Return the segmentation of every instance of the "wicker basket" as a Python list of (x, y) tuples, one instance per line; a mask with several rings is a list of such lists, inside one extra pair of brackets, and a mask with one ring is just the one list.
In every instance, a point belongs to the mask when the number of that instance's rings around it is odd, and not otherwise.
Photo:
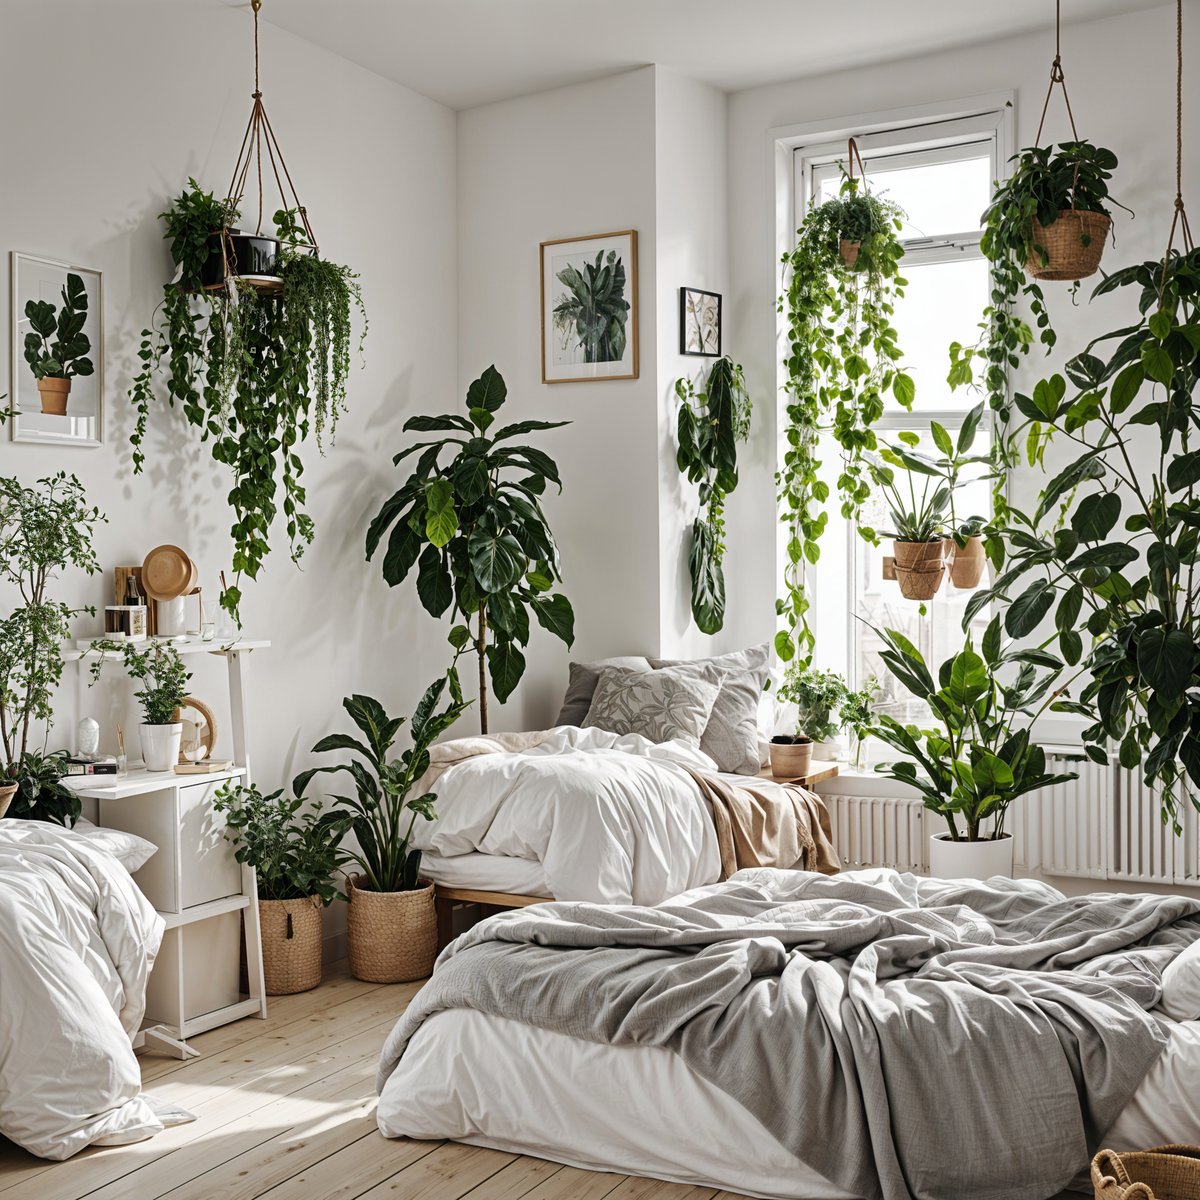
[(1089, 277), (1098, 271), (1112, 219), (1104, 213), (1064, 208), (1051, 226), (1043, 226), (1035, 217), (1031, 222), (1031, 241), (1044, 249), (1048, 261), (1044, 266), (1037, 251), (1028, 256), (1026, 272), (1034, 278), (1053, 281), (1074, 281)]
[(0, 819), (4, 816), (11, 803), (11, 802), (17, 791), (19, 785), (14, 783), (0, 786)]
[(1091, 1174), (1096, 1200), (1196, 1200), (1200, 1195), (1200, 1147), (1181, 1145), (1166, 1145), (1151, 1150), (1119, 1154), (1109, 1150), (1101, 1150), (1092, 1162)]
[(352, 974), (360, 980), (385, 983), (405, 982), (426, 978), (431, 974), (437, 947), (437, 925), (433, 883), (413, 891), (382, 893), (364, 889), (365, 877), (360, 875), (348, 879), (349, 908), (348, 915), (349, 961)]
[(320, 984), (322, 976), (322, 948), (323, 907), (319, 896), (287, 900), (258, 900), (263, 952), (264, 981), (266, 993), (273, 996), (284, 995), (310, 990)]
[(910, 542), (894, 541), (893, 546), (895, 575), (904, 598), (924, 601), (933, 598), (940, 588), (946, 571), (947, 553), (945, 540), (939, 539), (931, 542)]

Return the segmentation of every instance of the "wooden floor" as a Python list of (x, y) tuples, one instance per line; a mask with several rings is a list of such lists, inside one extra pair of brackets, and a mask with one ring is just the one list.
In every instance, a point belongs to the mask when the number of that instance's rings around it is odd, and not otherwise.
[(198, 1120), (132, 1146), (85, 1151), (63, 1164), (41, 1161), (0, 1139), (0, 1200), (155, 1200), (161, 1196), (176, 1200), (350, 1200), (355, 1197), (435, 1200), (742, 1200), (732, 1193), (575, 1169), (546, 1161), (451, 1143), (389, 1141), (376, 1130), (374, 1080), (378, 1055), (387, 1032), (420, 985), (376, 985), (356, 981), (341, 964), (327, 971), (325, 983), (313, 992), (270, 1000), (268, 1020), (246, 1019), (193, 1039), (203, 1057), (188, 1063), (148, 1054), (141, 1057), (145, 1089), (196, 1114)]

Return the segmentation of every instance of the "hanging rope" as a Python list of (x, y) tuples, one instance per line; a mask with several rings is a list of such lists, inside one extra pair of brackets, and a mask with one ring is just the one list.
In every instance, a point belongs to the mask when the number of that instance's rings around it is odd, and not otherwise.
[(867, 190), (867, 177), (865, 168), (855, 137), (850, 137), (848, 141), (848, 153), (847, 157), (848, 167), (848, 179), (853, 180), (855, 176), (854, 171), (855, 161), (857, 160), (864, 192)]
[(1163, 257), (1159, 291), (1159, 308), (1163, 306), (1169, 265), (1177, 232), (1182, 239), (1183, 253), (1189, 253), (1194, 247), (1182, 192), (1183, 136), (1183, 0), (1177, 0), (1176, 41), (1176, 154), (1175, 178), (1176, 190), (1171, 224), (1166, 249)]
[(1056, 0), (1056, 18), (1055, 22), (1056, 44), (1056, 52), (1051, 66), (1050, 79), (1034, 144), (1040, 145), (1043, 130), (1050, 102), (1056, 86), (1061, 88), (1064, 103), (1071, 127), (1073, 140), (1079, 140), (1071, 106), (1061, 59), (1061, 0)]

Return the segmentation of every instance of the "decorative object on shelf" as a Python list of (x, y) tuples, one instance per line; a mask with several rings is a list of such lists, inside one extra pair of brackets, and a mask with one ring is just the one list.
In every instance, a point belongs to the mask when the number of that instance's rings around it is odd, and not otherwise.
[(839, 757), (841, 747), (838, 738), (841, 727), (834, 715), (849, 693), (844, 677), (833, 671), (818, 669), (801, 661), (789, 661), (777, 691), (778, 700), (795, 705), (797, 735), (804, 735), (816, 744), (815, 751), (828, 760)]
[(116, 733), (118, 750), (116, 757), (117, 769), (116, 773), (119, 778), (125, 778), (128, 773), (128, 761), (123, 726), (120, 722), (116, 724)]
[(225, 836), (235, 845), (237, 861), (256, 870), (266, 995), (284, 995), (309, 990), (320, 984), (322, 972), (322, 909), (340, 894), (333, 881), (339, 859), (337, 847), (341, 834), (337, 826), (321, 820), (320, 811), (299, 798), (285, 796), (281, 789), (264, 796), (257, 787), (230, 780), (216, 794), (213, 807), (225, 817)]
[(103, 441), (103, 322), (101, 274), (96, 271), (14, 251), (11, 256), (13, 311), (10, 408), (13, 441), (49, 443), (64, 446), (98, 446)]
[(130, 641), (143, 641), (147, 636), (147, 608), (143, 605), (111, 605), (105, 607), (104, 635), (111, 639), (115, 635)]
[(541, 328), (543, 384), (638, 378), (637, 233), (633, 229), (619, 232), (541, 242)]
[(77, 728), (77, 756), (86, 760), (91, 760), (97, 758), (99, 753), (100, 729), (99, 723), (93, 717), (84, 717), (79, 722)]
[[(911, 453), (916, 434), (900, 433), (900, 439), (914, 439), (908, 445), (882, 446), (870, 465), (871, 476), (887, 504), (893, 527), (893, 568), (902, 596), (923, 602), (932, 598), (939, 590), (953, 556), (954, 541), (946, 536), (951, 489), (945, 481), (933, 479), (925, 469), (906, 465), (913, 460)], [(907, 481), (907, 499), (901, 492), (895, 476), (898, 469)], [(919, 497), (914, 482), (914, 475), (921, 475), (922, 482)]]
[(195, 563), (186, 552), (174, 545), (166, 544), (154, 548), (147, 554), (137, 579), (145, 593), (155, 604), (154, 633), (161, 637), (179, 637), (187, 633), (186, 598), (200, 593), (197, 583), (199, 572)]
[(860, 522), (862, 507), (871, 493), (866, 457), (877, 448), (875, 429), (889, 394), (901, 408), (911, 409), (916, 392), (912, 378), (899, 368), (901, 353), (891, 315), (907, 284), (898, 270), (904, 252), (899, 237), (903, 214), (895, 204), (869, 192), (864, 178), (852, 174), (858, 151), (852, 138), (848, 148), (849, 172), (844, 175), (838, 196), (812, 208), (797, 232), (796, 246), (783, 256), (785, 290), (779, 304), (787, 322), (787, 405), (784, 429), (787, 445), (776, 480), (780, 507), (788, 536), (783, 595), (775, 607), (785, 626), (776, 633), (775, 648), (781, 660), (810, 655), (815, 643), (807, 618), (810, 603), (805, 576), (820, 557), (819, 540), (828, 521), (829, 484), (819, 476), (818, 442), (823, 431), (831, 431), (841, 450), (841, 469), (837, 482), (843, 516), (857, 523), (865, 539), (877, 544), (877, 533)]
[(721, 564), (725, 548), (723, 513), (725, 498), (737, 487), (737, 443), (748, 438), (752, 406), (745, 387), (742, 367), (725, 356), (711, 366), (705, 390), (698, 393), (689, 378), (676, 381), (675, 390), (680, 406), (677, 423), (677, 467), (691, 482), (699, 485), (699, 499), (705, 513), (694, 521), (688, 558), (693, 616), (700, 631), (712, 635), (724, 626), (725, 588)]
[(354, 794), (337, 798), (344, 806), (324, 815), (320, 820), (334, 831), (353, 833), (358, 849), (341, 848), (340, 862), (358, 866), (362, 872), (348, 879), (349, 966), (357, 978), (378, 982), (398, 982), (424, 978), (432, 971), (438, 935), (432, 885), (420, 880), (421, 851), (410, 845), (417, 818), (434, 820), (435, 792), (412, 795), (413, 787), (429, 767), (429, 746), (456, 722), (466, 708), (455, 667), (426, 690), (410, 721), (411, 746), (396, 760), (388, 757), (404, 718), (390, 718), (376, 700), (358, 694), (344, 699), (343, 706), (365, 740), (340, 733), (318, 741), (313, 753), (348, 750), (357, 756), (353, 761), (303, 771), (293, 782), (294, 795), (301, 798), (314, 775), (344, 771), (355, 779)]
[[(569, 647), (573, 641), (574, 615), (568, 597), (552, 590), (561, 577), (557, 548), (539, 499), (549, 482), (562, 489), (557, 466), (545, 452), (529, 446), (511, 444), (512, 438), (569, 424), (536, 420), (516, 421), (487, 436), (508, 393), (503, 379), (492, 365), (467, 390), (468, 415), (416, 416), (405, 422), (404, 431), (447, 433), (436, 440), (418, 442), (395, 456), (394, 463), (420, 453), (409, 479), (382, 505), (366, 534), (366, 556), (370, 560), (390, 527), (382, 568), (386, 583), (395, 587), (417, 566), (417, 594), (426, 611), (438, 618), (449, 609), (454, 622), (448, 636), (457, 658), (469, 649), (477, 654), (481, 732), (487, 732), (489, 674), (496, 697), (502, 704), (514, 691), (526, 667), (520, 647), (529, 644), (530, 616)], [(445, 465), (438, 460), (449, 449), (454, 456)]]
[(811, 769), (813, 754), (813, 739), (798, 733), (794, 735), (776, 735), (772, 737), (770, 745), (770, 763), (772, 775), (778, 779), (791, 779), (802, 778), (808, 775)]
[[(251, 113), (227, 195), (221, 201), (189, 179), (189, 188), (162, 214), (178, 276), (167, 285), (153, 327), (143, 331), (139, 355), (141, 366), (129, 394), (138, 416), (131, 440), (135, 473), (143, 467), (150, 409), (161, 369), (169, 402), (210, 442), (213, 459), (230, 468), (234, 582), (222, 590), (221, 604), (238, 622), (242, 576), (256, 579), (270, 548), (269, 536), (277, 513), (282, 509), (292, 560), (298, 560), (315, 534), (307, 512), (300, 447), (312, 430), (322, 452), (333, 440), (339, 415), (346, 410), (346, 387), (352, 355), (352, 308), (361, 319), (360, 354), (368, 325), (356, 273), (321, 256), (306, 208), (301, 203), (264, 108), (259, 80), (258, 23), (261, 0), (254, 0), (255, 86)], [(264, 235), (263, 153), (282, 203), (272, 218), (273, 231)], [(248, 182), (257, 179), (257, 210), (254, 233), (236, 228)]]
[(190, 763), (195, 764), (211, 757), (217, 738), (217, 726), (214, 714), (209, 706), (195, 697), (187, 696), (175, 712), (175, 720), (180, 722), (182, 726), (179, 760), (180, 764)]
[(878, 656), (901, 685), (930, 708), (932, 727), (921, 729), (879, 712), (870, 733), (907, 757), (877, 766), (876, 770), (919, 791), (925, 808), (946, 821), (949, 832), (931, 838), (931, 873), (944, 878), (984, 878), (1012, 873), (1012, 838), (1003, 828), (1008, 809), (1021, 795), (1078, 778), (1075, 773), (1047, 774), (1045, 752), (1030, 740), (1029, 725), (1051, 705), (1062, 670), (1062, 662), (1039, 649), (1015, 650), (1004, 643), (999, 616), (993, 618), (982, 639), (982, 655), (976, 652), (969, 636), (963, 649), (942, 664), (935, 679), (919, 650), (897, 630), (874, 630), (883, 644)]
[[(62, 675), (61, 644), (70, 638), (70, 621), (85, 613), (95, 617), (94, 607), (75, 608), (52, 598), (48, 588), (59, 573), (71, 566), (93, 575), (100, 569), (91, 542), (96, 525), (106, 520), (97, 508), (88, 504), (83, 487), (76, 478), (61, 472), (28, 485), (13, 477), (0, 477), (0, 578), (22, 599), (0, 622), (0, 801), (8, 790), (10, 816), (72, 824), (81, 811), (77, 796), (59, 782), (65, 772), (65, 753), (46, 754), (46, 739), (54, 717), (54, 697)], [(45, 729), (39, 746), (34, 731), (38, 725)]]
[(693, 288), (680, 287), (680, 355), (691, 356), (720, 357), (722, 353), (722, 294)]

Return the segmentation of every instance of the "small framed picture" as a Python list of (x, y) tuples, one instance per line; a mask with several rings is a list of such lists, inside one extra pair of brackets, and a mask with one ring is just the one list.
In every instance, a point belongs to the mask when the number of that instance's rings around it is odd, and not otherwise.
[(101, 272), (21, 252), (11, 252), (11, 294), (12, 326), (8, 423), (13, 441), (84, 447), (101, 446), (103, 439), (103, 296)]
[(629, 230), (612, 233), (541, 242), (541, 322), (542, 378), (545, 383), (632, 379), (638, 378), (637, 231)]
[(680, 355), (720, 357), (722, 353), (722, 298), (720, 294), (699, 289), (681, 287), (680, 292)]

